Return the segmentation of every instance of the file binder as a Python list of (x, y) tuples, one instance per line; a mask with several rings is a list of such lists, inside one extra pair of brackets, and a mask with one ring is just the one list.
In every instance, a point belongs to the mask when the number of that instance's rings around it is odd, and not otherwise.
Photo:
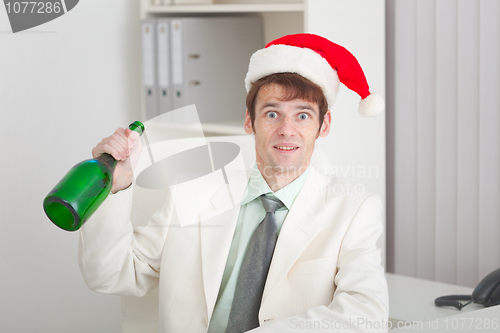
[(150, 0), (152, 5), (158, 6), (165, 5), (171, 5), (173, 2), (173, 0)]
[(142, 20), (141, 26), (142, 44), (143, 86), (145, 114), (145, 118), (148, 119), (154, 118), (157, 114), (157, 92), (156, 85), (155, 52), (155, 22), (151, 19)]
[[(172, 74), (172, 79), (173, 97), (172, 97), (174, 109), (178, 109), (182, 107), (186, 106), (184, 96), (184, 67), (183, 60), (184, 56), (182, 30), (182, 26), (183, 20), (176, 19), (171, 21), (171, 52)], [(187, 119), (174, 119), (178, 122), (185, 123)]]
[(173, 122), (175, 121), (173, 113), (168, 112), (174, 110), (172, 103), (171, 72), (170, 65), (170, 19), (158, 19), (156, 22), (157, 48), (157, 98), (158, 104), (157, 111), (157, 115), (164, 115), (163, 120), (167, 122)]
[[(211, 122), (225, 120), (244, 119), (246, 94), (244, 80), (248, 67), (249, 59), (254, 52), (263, 47), (263, 40), (262, 23), (260, 17), (254, 16), (233, 16), (229, 17), (203, 17), (179, 18), (171, 19), (171, 50), (173, 105), (174, 110), (195, 103), (201, 122)], [(177, 122), (188, 123), (195, 121), (188, 116), (181, 119), (176, 119)]]
[(204, 4), (213, 4), (213, 0), (173, 0), (173, 4), (178, 5), (183, 5), (187, 4), (191, 5), (192, 4), (199, 4), (197, 5)]

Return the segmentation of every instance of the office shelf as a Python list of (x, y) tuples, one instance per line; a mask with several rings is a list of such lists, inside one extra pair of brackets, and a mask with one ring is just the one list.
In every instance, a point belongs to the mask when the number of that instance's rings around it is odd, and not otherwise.
[[(155, 121), (148, 124), (148, 130), (155, 132), (157, 136), (156, 139), (159, 140), (158, 133), (166, 132), (165, 137), (160, 138), (163, 140), (170, 140), (173, 138), (182, 138), (199, 136), (200, 132), (200, 124), (190, 123), (167, 123)], [(201, 128), (205, 136), (242, 135), (246, 134), (243, 128), (244, 118), (231, 120), (207, 122), (201, 122)]]
[(202, 13), (263, 13), (270, 12), (268, 13), (277, 12), (304, 12), (304, 4), (300, 3), (295, 3), (285, 4), (281, 3), (275, 4), (219, 4), (197, 5), (152, 5), (143, 3), (143, 7), (142, 9), (144, 13), (153, 14), (163, 14)]
[(243, 127), (244, 119), (243, 119), (212, 122), (204, 122), (201, 124), (203, 129), (206, 133), (218, 133), (221, 135), (244, 135), (246, 134)]

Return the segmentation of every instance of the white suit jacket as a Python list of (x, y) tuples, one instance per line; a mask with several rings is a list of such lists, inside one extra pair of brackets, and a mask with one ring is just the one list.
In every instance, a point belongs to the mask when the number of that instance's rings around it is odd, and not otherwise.
[[(381, 220), (382, 204), (378, 196), (370, 193), (356, 194), (352, 186), (340, 178), (324, 176), (312, 166), (309, 174), (285, 220), (278, 239), (267, 279), (259, 314), (260, 327), (251, 332), (290, 332), (363, 331), (372, 332), (387, 331), (388, 309), (388, 291), (381, 260), (381, 250), (377, 248), (376, 242), (383, 229)], [(206, 332), (215, 304), (239, 212), (239, 206), (203, 224), (180, 227), (172, 203), (167, 200), (162, 209), (153, 216), (147, 226), (133, 230), (129, 218), (132, 205), (132, 191), (128, 190), (110, 197), (81, 229), (79, 249), (79, 264), (85, 281), (92, 290), (103, 293), (137, 296), (142, 296), (159, 284), (159, 332)]]

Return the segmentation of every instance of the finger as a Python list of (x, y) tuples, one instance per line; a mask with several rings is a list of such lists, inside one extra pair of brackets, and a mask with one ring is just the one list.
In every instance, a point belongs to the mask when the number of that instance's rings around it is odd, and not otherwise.
[(123, 138), (124, 129), (118, 129), (114, 134), (109, 137), (103, 139), (96, 147), (100, 151), (107, 153), (113, 156), (117, 160), (121, 160), (125, 159), (128, 151), (128, 147), (127, 140)]
[(125, 129), (121, 128), (118, 128), (113, 135), (107, 138), (103, 139), (103, 142), (111, 145), (119, 151), (121, 155), (122, 159), (130, 154), (129, 149), (128, 139), (125, 134)]
[(134, 147), (136, 143), (136, 142), (140, 142), (140, 135), (138, 132), (134, 131), (131, 130), (127, 128), (125, 131), (126, 136), (127, 134), (129, 146), (130, 149)]
[(112, 138), (122, 145), (128, 150), (128, 136), (126, 133), (127, 129), (128, 131), (129, 129), (118, 128), (112, 136)]
[(102, 139), (92, 150), (92, 155), (95, 159), (102, 154), (107, 153), (113, 156), (116, 160), (120, 160), (125, 159), (129, 152), (129, 148), (128, 139), (123, 128), (118, 128), (115, 133), (108, 137)]
[(126, 142), (122, 137), (117, 137), (113, 136), (107, 141), (103, 143), (108, 146), (106, 147), (111, 147), (115, 150), (112, 151), (117, 155), (113, 155), (114, 158), (118, 160), (124, 160), (128, 154), (129, 151), (128, 146)]
[(114, 159), (119, 161), (120, 160), (124, 159), (123, 153), (121, 152), (114, 146), (110, 144), (106, 143), (103, 143), (100, 145), (103, 152), (104, 153), (106, 153), (112, 156)]
[(125, 134), (127, 137), (128, 148), (130, 149), (133, 148), (134, 145), (133, 136), (131, 138), (130, 135), (135, 132), (133, 131), (128, 128), (125, 130)]
[(109, 144), (108, 144), (111, 139), (111, 137), (106, 137), (101, 140), (92, 150), (92, 155), (95, 159), (96, 158), (104, 153), (107, 153), (111, 155), (114, 153), (115, 155), (119, 155), (116, 150), (112, 151), (108, 148)]
[(93, 158), (97, 158), (99, 156), (103, 153), (102, 148), (100, 145), (97, 146), (92, 149), (92, 156)]

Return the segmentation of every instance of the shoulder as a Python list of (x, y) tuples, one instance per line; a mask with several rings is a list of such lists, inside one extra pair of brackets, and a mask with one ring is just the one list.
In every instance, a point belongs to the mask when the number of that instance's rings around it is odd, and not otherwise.
[(311, 170), (312, 182), (321, 187), (324, 197), (326, 209), (331, 208), (341, 208), (353, 211), (358, 210), (361, 205), (367, 205), (377, 207), (382, 207), (382, 203), (381, 199), (378, 195), (371, 192), (366, 189), (365, 185), (351, 182), (344, 178), (333, 175), (320, 173), (320, 171), (313, 167)]

